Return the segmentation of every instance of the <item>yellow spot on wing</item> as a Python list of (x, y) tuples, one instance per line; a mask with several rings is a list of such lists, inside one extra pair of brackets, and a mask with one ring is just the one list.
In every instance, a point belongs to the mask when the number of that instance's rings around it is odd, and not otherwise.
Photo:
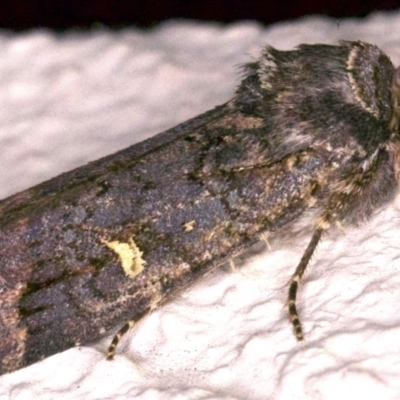
[(193, 220), (188, 222), (184, 224), (183, 223), (184, 230), (185, 232), (189, 232), (193, 230), (196, 222), (197, 221)]
[(131, 237), (128, 243), (121, 242), (117, 241), (108, 242), (104, 240), (101, 241), (115, 252), (119, 257), (123, 268), (127, 276), (133, 278), (141, 272), (142, 272), (146, 263), (142, 257), (143, 254)]

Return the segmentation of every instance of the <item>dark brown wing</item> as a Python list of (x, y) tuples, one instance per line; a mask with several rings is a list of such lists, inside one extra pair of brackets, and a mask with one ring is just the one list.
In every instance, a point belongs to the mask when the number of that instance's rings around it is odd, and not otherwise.
[[(313, 151), (303, 151), (287, 157), (287, 161), (270, 165), (261, 155), (264, 151), (253, 138), (260, 133), (260, 121), (235, 112), (229, 103), (195, 119), (130, 148), (65, 174), (0, 202), (0, 337), (5, 338), (0, 344), (1, 373), (9, 372), (76, 345), (97, 339), (110, 329), (121, 325), (134, 316), (154, 307), (210, 269), (257, 241), (257, 234), (267, 229), (274, 230), (298, 217), (310, 203), (310, 188), (319, 181), (314, 172), (330, 162), (321, 155), (312, 156)], [(249, 151), (255, 151), (255, 160), (249, 162)], [(282, 195), (282, 184), (289, 189)]]

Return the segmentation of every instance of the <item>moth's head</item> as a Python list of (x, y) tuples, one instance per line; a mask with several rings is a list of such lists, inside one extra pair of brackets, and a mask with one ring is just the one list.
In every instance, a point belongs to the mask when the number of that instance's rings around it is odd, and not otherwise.
[(400, 109), (400, 67), (396, 68), (393, 78), (392, 87), (392, 114), (390, 124), (390, 128), (392, 132), (396, 132), (400, 133), (399, 131)]

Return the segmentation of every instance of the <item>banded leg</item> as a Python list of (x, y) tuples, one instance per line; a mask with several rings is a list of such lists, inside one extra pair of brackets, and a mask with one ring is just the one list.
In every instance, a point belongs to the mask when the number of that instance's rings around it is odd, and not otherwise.
[(288, 301), (289, 317), (293, 327), (296, 338), (300, 341), (304, 339), (303, 334), (302, 327), (300, 322), (298, 313), (296, 307), (296, 298), (299, 282), (300, 281), (321, 238), (324, 230), (323, 228), (318, 228), (314, 233), (308, 246), (301, 259), (291, 280), (289, 288)]
[(141, 313), (138, 314), (134, 317), (119, 330), (113, 338), (111, 343), (108, 349), (107, 358), (107, 360), (111, 360), (113, 359), (115, 354), (116, 348), (122, 336), (130, 329), (144, 316), (148, 313), (149, 309), (147, 309)]

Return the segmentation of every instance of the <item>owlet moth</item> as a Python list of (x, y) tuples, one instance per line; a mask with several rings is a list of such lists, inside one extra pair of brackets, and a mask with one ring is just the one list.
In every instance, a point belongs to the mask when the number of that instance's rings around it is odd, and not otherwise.
[(332, 226), (354, 224), (367, 220), (375, 210), (391, 201), (398, 190), (400, 155), (399, 121), (400, 107), (400, 73), (385, 54), (375, 46), (361, 42), (341, 42), (339, 46), (323, 45), (302, 45), (292, 51), (280, 51), (268, 46), (258, 61), (247, 64), (244, 69), (244, 77), (231, 101), (143, 142), (57, 177), (6, 199), (0, 202), (0, 373), (10, 372), (77, 345), (96, 340), (114, 327), (122, 327), (110, 345), (108, 359), (113, 357), (119, 339), (133, 324), (209, 271), (257, 243), (265, 234), (276, 235), (300, 225), (307, 227), (311, 239), (289, 283), (288, 313), (298, 341), (303, 339), (303, 332), (296, 306), (296, 296), (299, 283), (321, 238)]

